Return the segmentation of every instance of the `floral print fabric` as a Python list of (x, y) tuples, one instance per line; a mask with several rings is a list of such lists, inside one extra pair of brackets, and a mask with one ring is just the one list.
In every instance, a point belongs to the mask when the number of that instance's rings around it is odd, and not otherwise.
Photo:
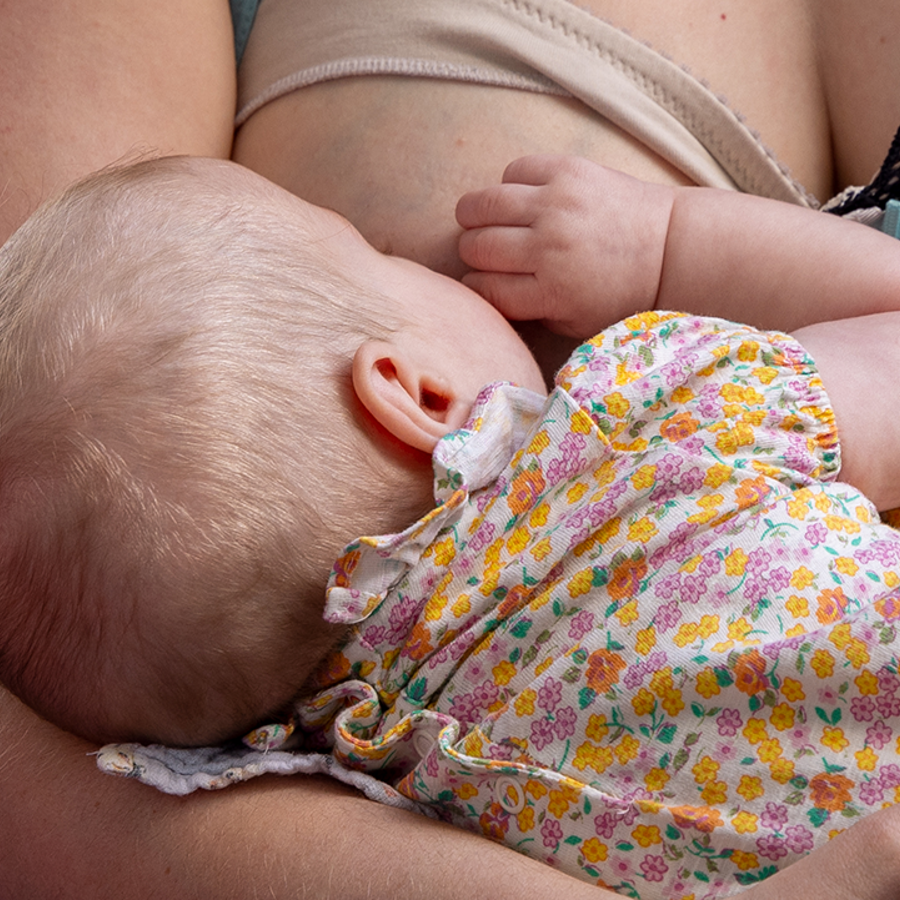
[(437, 509), (400, 535), (362, 539), (348, 547), (332, 574), (326, 615), (353, 624), (351, 636), (319, 672), (319, 690), (299, 707), (311, 746), (329, 746), (341, 764), (375, 773), (456, 825), (475, 830), (582, 878), (640, 898), (718, 897), (765, 878), (900, 793), (900, 690), (894, 639), (900, 608), (900, 535), (880, 522), (870, 502), (836, 478), (840, 458), (833, 415), (811, 359), (791, 338), (711, 319), (652, 313), (626, 320), (579, 348), (559, 375), (549, 400), (506, 385), (484, 391), (466, 428), (442, 441), (435, 455)]

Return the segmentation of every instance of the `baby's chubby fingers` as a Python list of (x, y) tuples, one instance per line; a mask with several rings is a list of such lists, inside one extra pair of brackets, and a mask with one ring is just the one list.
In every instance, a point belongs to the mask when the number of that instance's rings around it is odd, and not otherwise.
[(475, 228), (465, 231), (460, 235), (458, 246), (459, 257), (470, 268), (487, 272), (526, 273), (534, 272), (534, 262), (532, 254), (533, 235), (528, 227), (502, 226), (492, 226)]
[(498, 272), (473, 271), (465, 275), (462, 280), (464, 284), (480, 294), (503, 315), (510, 320), (523, 321), (543, 318), (546, 311), (546, 302), (536, 278), (533, 274), (513, 274)]
[(476, 228), (492, 225), (507, 225), (528, 226), (535, 218), (535, 193), (538, 189), (530, 185), (514, 184), (499, 184), (464, 194), (457, 203), (456, 216), (458, 223), (464, 228)]

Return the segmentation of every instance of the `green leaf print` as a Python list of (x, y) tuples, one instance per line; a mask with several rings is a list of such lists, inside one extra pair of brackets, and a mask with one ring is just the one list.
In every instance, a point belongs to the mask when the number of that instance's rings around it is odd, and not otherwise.
[(667, 745), (672, 743), (677, 733), (677, 727), (670, 724), (663, 727), (658, 733), (657, 738), (659, 742)]
[(597, 696), (596, 691), (588, 687), (583, 687), (579, 692), (579, 708), (583, 710), (593, 704)]
[(411, 684), (407, 692), (408, 699), (414, 702), (421, 702), (425, 696), (427, 685), (427, 681), (425, 677), (420, 677)]
[(807, 811), (807, 816), (812, 824), (816, 827), (820, 827), (829, 819), (829, 814), (827, 810), (819, 808), (814, 808)]
[(522, 639), (526, 637), (533, 624), (533, 620), (521, 619), (513, 626), (510, 633), (517, 639)]
[(678, 841), (682, 840), (683, 836), (681, 832), (675, 826), (670, 823), (666, 827), (665, 833), (667, 838), (672, 841)]

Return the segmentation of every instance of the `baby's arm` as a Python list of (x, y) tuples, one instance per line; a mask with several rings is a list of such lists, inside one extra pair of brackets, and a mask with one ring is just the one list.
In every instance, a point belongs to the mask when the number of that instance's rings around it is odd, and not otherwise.
[(900, 244), (873, 229), (804, 208), (740, 193), (704, 188), (675, 188), (646, 183), (577, 157), (547, 156), (518, 159), (504, 172), (504, 183), (465, 195), (458, 203), (457, 216), (465, 230), (458, 243), (462, 260), (474, 270), (464, 280), (512, 319), (542, 319), (551, 330), (583, 338), (634, 312), (659, 307), (721, 317), (787, 331), (812, 323), (900, 309)]

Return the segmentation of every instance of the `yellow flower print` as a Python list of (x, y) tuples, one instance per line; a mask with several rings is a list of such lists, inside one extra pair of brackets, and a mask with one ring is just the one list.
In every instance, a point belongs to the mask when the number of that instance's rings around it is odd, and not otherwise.
[(580, 771), (590, 768), (600, 775), (613, 763), (613, 755), (611, 749), (607, 747), (601, 747), (585, 742), (578, 747), (572, 763), (574, 767)]
[(699, 630), (697, 623), (691, 622), (682, 623), (673, 639), (674, 642), (678, 647), (683, 648), (694, 642), (697, 639)]
[(704, 480), (704, 486), (715, 490), (730, 480), (734, 473), (733, 469), (721, 463), (714, 463), (708, 470)]
[(694, 573), (699, 566), (703, 559), (702, 554), (696, 554), (680, 566), (679, 571), (690, 574)]
[(746, 871), (759, 868), (759, 860), (755, 853), (738, 850), (733, 850), (731, 854), (731, 862), (738, 867), (739, 870)]
[(737, 577), (743, 576), (749, 557), (741, 548), (737, 548), (726, 556), (724, 561), (726, 574), (730, 576)]
[(511, 556), (515, 556), (522, 552), (528, 545), (531, 540), (531, 533), (526, 527), (522, 526), (516, 528), (507, 543), (507, 550)]
[(812, 585), (815, 579), (814, 573), (805, 566), (801, 566), (792, 573), (790, 581), (791, 586), (796, 590), (801, 591)]
[(517, 670), (514, 664), (507, 660), (502, 660), (492, 669), (492, 673), (495, 684), (502, 686), (507, 685), (515, 675)]
[(516, 817), (517, 826), (520, 832), (526, 833), (534, 828), (535, 824), (535, 816), (533, 807), (527, 805)]
[(717, 632), (720, 626), (720, 621), (718, 616), (712, 615), (703, 615), (700, 621), (698, 630), (700, 635), (703, 639), (707, 639)]
[(692, 767), (692, 771), (696, 784), (701, 785), (713, 781), (717, 778), (721, 765), (706, 754)]
[(621, 519), (617, 517), (605, 522), (597, 532), (597, 538), (600, 543), (604, 544), (618, 535), (621, 524)]
[(781, 686), (781, 691), (784, 697), (790, 702), (797, 702), (807, 699), (801, 682), (786, 676), (782, 681)]
[(638, 825), (632, 833), (632, 837), (637, 844), (644, 848), (648, 848), (654, 845), (662, 843), (662, 837), (659, 828), (656, 826)]
[(596, 837), (592, 837), (582, 843), (581, 851), (585, 858), (590, 863), (595, 863), (605, 861), (608, 855), (608, 847), (604, 844)]
[(641, 716), (651, 715), (656, 707), (656, 699), (647, 689), (642, 687), (634, 697), (632, 697), (631, 703), (636, 715)]
[(603, 740), (609, 732), (606, 716), (601, 714), (591, 714), (585, 732), (586, 736), (592, 740), (599, 742)]
[(766, 385), (770, 384), (774, 381), (778, 374), (778, 371), (775, 367), (765, 366), (753, 369), (753, 375), (762, 383)]
[(650, 683), (650, 690), (659, 697), (662, 698), (666, 692), (672, 689), (674, 685), (671, 668), (668, 667), (658, 670), (651, 676)]
[(758, 817), (747, 811), (740, 811), (731, 821), (738, 834), (755, 833), (758, 829)]
[(747, 775), (743, 775), (739, 784), (736, 790), (739, 795), (749, 802), (764, 795), (765, 791), (760, 778)]
[(734, 427), (721, 432), (716, 437), (716, 447), (722, 455), (735, 455), (741, 447), (752, 446), (754, 442), (754, 435), (752, 427), (745, 423), (739, 422)]
[(831, 629), (827, 639), (838, 649), (843, 649), (848, 646), (852, 638), (852, 633), (849, 623), (842, 623)]
[(620, 765), (625, 766), (632, 760), (636, 758), (640, 750), (640, 741), (631, 735), (626, 734), (615, 749), (615, 755)]
[(578, 801), (578, 792), (563, 788), (563, 790), (550, 790), (548, 802), (548, 811), (556, 818), (561, 818), (567, 813), (571, 803)]
[(658, 529), (653, 520), (645, 516), (630, 525), (628, 529), (628, 539), (632, 541), (646, 544), (658, 533)]
[(580, 571), (571, 578), (567, 586), (568, 593), (573, 600), (583, 595), (588, 593), (593, 585), (594, 573), (592, 568), (587, 568)]
[(534, 779), (529, 779), (525, 785), (525, 791), (537, 800), (545, 796), (549, 789), (541, 782)]
[(775, 738), (768, 738), (760, 743), (758, 751), (758, 756), (761, 761), (765, 763), (771, 763), (782, 756), (783, 752), (779, 739)]
[(461, 594), (454, 603), (451, 608), (451, 611), (456, 618), (461, 618), (467, 615), (471, 610), (470, 594)]
[(864, 670), (853, 680), (862, 696), (876, 696), (879, 692), (879, 683), (877, 678), (870, 670)]
[(657, 767), (650, 770), (645, 777), (645, 784), (648, 791), (653, 792), (660, 791), (664, 789), (670, 779), (670, 777), (666, 771)]
[(684, 385), (680, 385), (671, 392), (671, 402), (676, 405), (684, 405), (694, 399), (695, 395), (693, 391), (688, 387)]
[(806, 627), (802, 624), (797, 624), (787, 629), (784, 633), (784, 636), (788, 639), (801, 636), (807, 633)]
[(541, 561), (547, 557), (552, 551), (552, 545), (550, 537), (548, 536), (543, 538), (529, 550), (530, 553), (535, 560)]
[(795, 711), (793, 707), (786, 703), (780, 703), (771, 709), (770, 722), (775, 729), (779, 731), (784, 731), (789, 730), (794, 727), (795, 717)]
[(724, 804), (727, 800), (728, 787), (726, 783), (721, 781), (711, 782), (705, 786), (701, 792), (700, 796), (704, 803), (708, 805), (719, 805)]
[(856, 575), (859, 569), (859, 566), (854, 559), (846, 557), (838, 557), (834, 562), (835, 567), (838, 572), (845, 575), (852, 576)]
[(580, 501), (588, 490), (587, 484), (581, 482), (569, 488), (566, 495), (566, 500), (568, 505), (574, 505)]
[(888, 588), (893, 589), (900, 585), (900, 575), (892, 570), (884, 573), (883, 579)]
[(513, 708), (518, 716), (529, 716), (534, 714), (537, 696), (536, 692), (531, 688), (527, 688), (519, 694), (514, 703)]
[(843, 729), (826, 726), (823, 729), (823, 734), (820, 743), (836, 752), (840, 752), (846, 749), (849, 745), (849, 740), (845, 737)]
[(615, 384), (618, 386), (624, 386), (640, 378), (641, 376), (639, 372), (631, 371), (628, 368), (626, 362), (620, 362), (617, 366), (616, 371)]
[(801, 499), (794, 495), (786, 504), (787, 512), (790, 517), (801, 521), (805, 520), (810, 511), (809, 502), (805, 499)]
[(793, 761), (782, 757), (774, 761), (770, 766), (770, 772), (773, 780), (781, 785), (786, 784), (792, 780), (795, 776), (795, 767)]
[(740, 642), (744, 642), (747, 636), (752, 629), (752, 626), (745, 617), (741, 617), (728, 625), (728, 637), (732, 640)]
[(454, 559), (456, 555), (456, 550), (453, 536), (451, 535), (434, 545), (434, 560), (435, 566), (444, 567), (450, 564)]
[(645, 656), (649, 654), (657, 644), (655, 627), (651, 626), (637, 632), (635, 643), (635, 649), (638, 654)]
[(550, 511), (550, 505), (547, 501), (543, 501), (530, 512), (528, 523), (531, 528), (540, 528), (547, 524)]
[(874, 771), (878, 763), (878, 756), (871, 747), (868, 746), (854, 754), (857, 762), (857, 767), (862, 771)]
[(551, 654), (540, 663), (536, 666), (534, 671), (536, 676), (541, 675), (545, 671), (554, 663), (554, 658)]
[(659, 428), (659, 432), (662, 437), (672, 443), (677, 443), (693, 435), (698, 430), (700, 423), (690, 413), (685, 411), (677, 414), (663, 421)]
[(822, 649), (817, 649), (813, 654), (810, 660), (810, 665), (816, 673), (819, 678), (823, 679), (831, 677), (833, 675), (835, 659), (829, 651)]
[(675, 689), (666, 692), (661, 699), (661, 704), (664, 710), (673, 718), (678, 716), (681, 711), (685, 708), (685, 704), (682, 698), (682, 691)]
[(760, 346), (758, 342), (750, 340), (744, 340), (740, 345), (737, 352), (737, 356), (739, 361), (748, 363), (753, 361), (758, 357)]
[(458, 797), (463, 800), (468, 800), (478, 795), (478, 788), (470, 782), (465, 782), (456, 789), (455, 792)]
[(857, 669), (861, 668), (870, 662), (870, 657), (868, 649), (864, 641), (858, 638), (853, 638), (849, 644), (845, 651), (845, 655), (850, 663)]
[(606, 406), (608, 414), (620, 419), (625, 418), (630, 410), (631, 406), (630, 401), (619, 392), (615, 392), (604, 397), (604, 402)]
[(637, 600), (631, 600), (618, 609), (614, 614), (622, 627), (626, 627), (638, 619), (638, 605)]
[(716, 517), (719, 513), (718, 507), (723, 503), (724, 497), (720, 494), (711, 494), (702, 496), (697, 499), (696, 504), (703, 511), (693, 514), (687, 518), (691, 524), (704, 524), (709, 522)]
[(853, 520), (842, 516), (832, 515), (826, 515), (823, 520), (823, 523), (828, 530), (836, 532), (845, 532), (851, 535), (858, 534), (860, 530), (860, 524)]
[(793, 595), (786, 601), (786, 607), (793, 617), (797, 619), (809, 617), (809, 608), (807, 600), (801, 596)]
[(527, 448), (527, 454), (540, 455), (550, 444), (550, 438), (546, 430), (541, 430), (533, 437)]
[(719, 694), (721, 690), (715, 671), (711, 668), (707, 667), (698, 672), (696, 678), (696, 692), (708, 700)]
[(766, 721), (756, 718), (749, 719), (742, 732), (745, 738), (753, 745), (760, 743), (768, 737), (766, 727)]
[(595, 426), (589, 414), (582, 409), (578, 409), (572, 415), (569, 423), (571, 432), (581, 434), (589, 434), (593, 431)]

